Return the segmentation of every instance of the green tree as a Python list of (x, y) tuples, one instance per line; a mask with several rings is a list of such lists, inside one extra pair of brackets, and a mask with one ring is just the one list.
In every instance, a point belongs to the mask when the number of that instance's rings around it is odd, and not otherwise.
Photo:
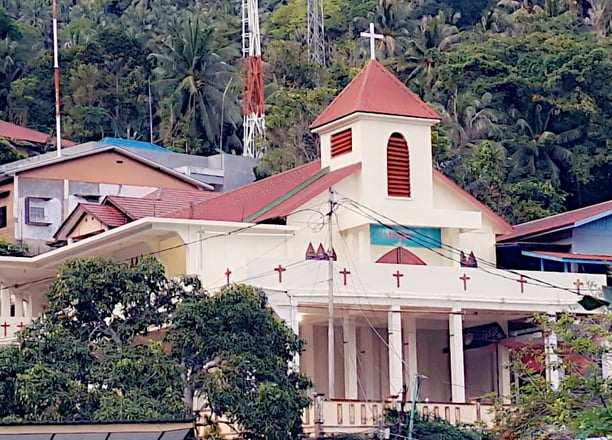
[[(513, 360), (509, 366), (517, 379), (512, 390), (514, 401), (512, 406), (504, 405), (500, 401), (496, 408), (496, 432), (505, 438), (524, 439), (558, 439), (575, 438), (580, 434), (609, 434), (609, 423), (610, 419), (593, 419), (594, 414), (607, 415), (612, 397), (612, 380), (601, 376), (600, 364), (612, 341), (610, 330), (611, 315), (591, 316), (565, 314), (552, 321), (548, 316), (534, 316), (533, 323), (545, 334), (555, 333), (559, 342), (554, 350), (555, 358), (547, 357), (543, 349), (533, 345), (528, 345), (511, 353)], [(559, 385), (554, 387), (539, 366), (545, 366), (561, 372)], [(522, 362), (528, 355), (533, 362)]]
[(185, 398), (189, 403), (196, 396), (205, 401), (214, 414), (226, 417), (229, 422), (243, 428), (244, 438), (278, 440), (290, 438), (298, 438), (301, 432), (301, 411), (308, 406), (309, 400), (304, 393), (311, 383), (302, 375), (287, 366), (301, 350), (302, 342), (290, 329), (274, 317), (263, 292), (244, 285), (230, 286), (214, 296), (197, 290), (180, 305), (173, 318), (173, 325), (167, 337), (172, 344), (174, 356), (180, 361), (185, 382)]

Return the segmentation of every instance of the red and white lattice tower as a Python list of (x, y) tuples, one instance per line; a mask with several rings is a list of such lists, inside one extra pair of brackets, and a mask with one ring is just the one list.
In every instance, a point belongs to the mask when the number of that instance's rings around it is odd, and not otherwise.
[(246, 61), (246, 81), (243, 102), (244, 128), (243, 139), (243, 156), (260, 157), (263, 153), (260, 143), (263, 138), (265, 127), (265, 114), (264, 89), (261, 53), (261, 43), (258, 10), (258, 0), (242, 0), (242, 23), (243, 57)]

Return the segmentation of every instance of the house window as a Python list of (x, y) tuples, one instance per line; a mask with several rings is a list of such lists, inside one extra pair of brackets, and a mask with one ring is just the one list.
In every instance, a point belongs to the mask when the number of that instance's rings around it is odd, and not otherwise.
[(348, 153), (352, 151), (352, 131), (350, 128), (331, 135), (331, 157), (333, 157)]
[(0, 228), (5, 228), (7, 225), (7, 208), (6, 206), (2, 206), (1, 208), (0, 206)]
[(387, 177), (388, 195), (394, 197), (411, 197), (410, 167), (410, 161), (408, 145), (404, 137), (398, 133), (393, 133), (390, 137), (387, 146)]
[(47, 217), (46, 207), (47, 203), (50, 199), (41, 197), (25, 197), (25, 223), (29, 225), (35, 225), (46, 226), (50, 224), (49, 220)]

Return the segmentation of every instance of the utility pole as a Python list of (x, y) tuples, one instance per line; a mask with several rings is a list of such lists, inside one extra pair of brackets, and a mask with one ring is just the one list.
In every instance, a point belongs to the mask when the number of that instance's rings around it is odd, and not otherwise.
[(59, 65), (58, 42), (58, 11), (57, 0), (53, 0), (52, 5), (52, 17), (53, 39), (54, 82), (55, 92), (55, 109), (56, 131), (56, 142), (57, 156), (61, 157), (62, 140), (61, 125), (61, 114), (60, 91), (60, 74)]
[(418, 374), (417, 373), (414, 377), (412, 389), (412, 397), (410, 417), (408, 433), (408, 440), (412, 440), (413, 438), (414, 419), (416, 411), (416, 406), (417, 402), (420, 383), (422, 379), (427, 379), (427, 376)]
[(334, 314), (334, 276), (333, 243), (333, 230), (332, 225), (334, 208), (335, 206), (333, 189), (329, 188), (329, 195), (328, 230), (328, 236), (329, 246), (327, 254), (328, 258), (328, 386), (329, 390), (328, 394), (329, 400), (335, 397), (335, 325)]

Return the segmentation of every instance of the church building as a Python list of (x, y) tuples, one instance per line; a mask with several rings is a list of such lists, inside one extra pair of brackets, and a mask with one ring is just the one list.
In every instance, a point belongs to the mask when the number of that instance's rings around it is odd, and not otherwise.
[[(419, 382), (419, 410), (458, 424), (490, 420), (485, 396), (492, 393), (509, 398), (512, 374), (505, 366), (510, 358), (510, 349), (528, 338), (544, 338), (525, 322), (535, 312), (554, 314), (578, 308), (577, 301), (583, 293), (599, 291), (606, 281), (602, 274), (501, 270), (496, 265), (496, 239), (512, 231), (512, 226), (432, 167), (431, 129), (440, 117), (377, 61), (372, 59), (310, 126), (321, 139), (321, 159), (286, 172), (157, 215), (124, 222), (77, 241), (66, 240), (68, 245), (33, 258), (0, 257), (0, 324), (0, 341), (8, 341), (21, 326), (42, 310), (46, 287), (64, 259), (97, 255), (129, 261), (153, 252), (167, 268), (168, 275), (198, 274), (211, 292), (230, 283), (246, 283), (264, 289), (275, 312), (305, 341), (305, 350), (295, 363), (312, 379), (317, 405), (303, 415), (308, 430), (318, 421), (327, 432), (359, 432), (375, 426), (387, 403), (398, 399)], [(103, 224), (110, 217), (108, 210), (95, 220)], [(544, 372), (552, 380), (557, 380), (553, 370)], [(108, 208), (121, 210), (117, 202)]]

